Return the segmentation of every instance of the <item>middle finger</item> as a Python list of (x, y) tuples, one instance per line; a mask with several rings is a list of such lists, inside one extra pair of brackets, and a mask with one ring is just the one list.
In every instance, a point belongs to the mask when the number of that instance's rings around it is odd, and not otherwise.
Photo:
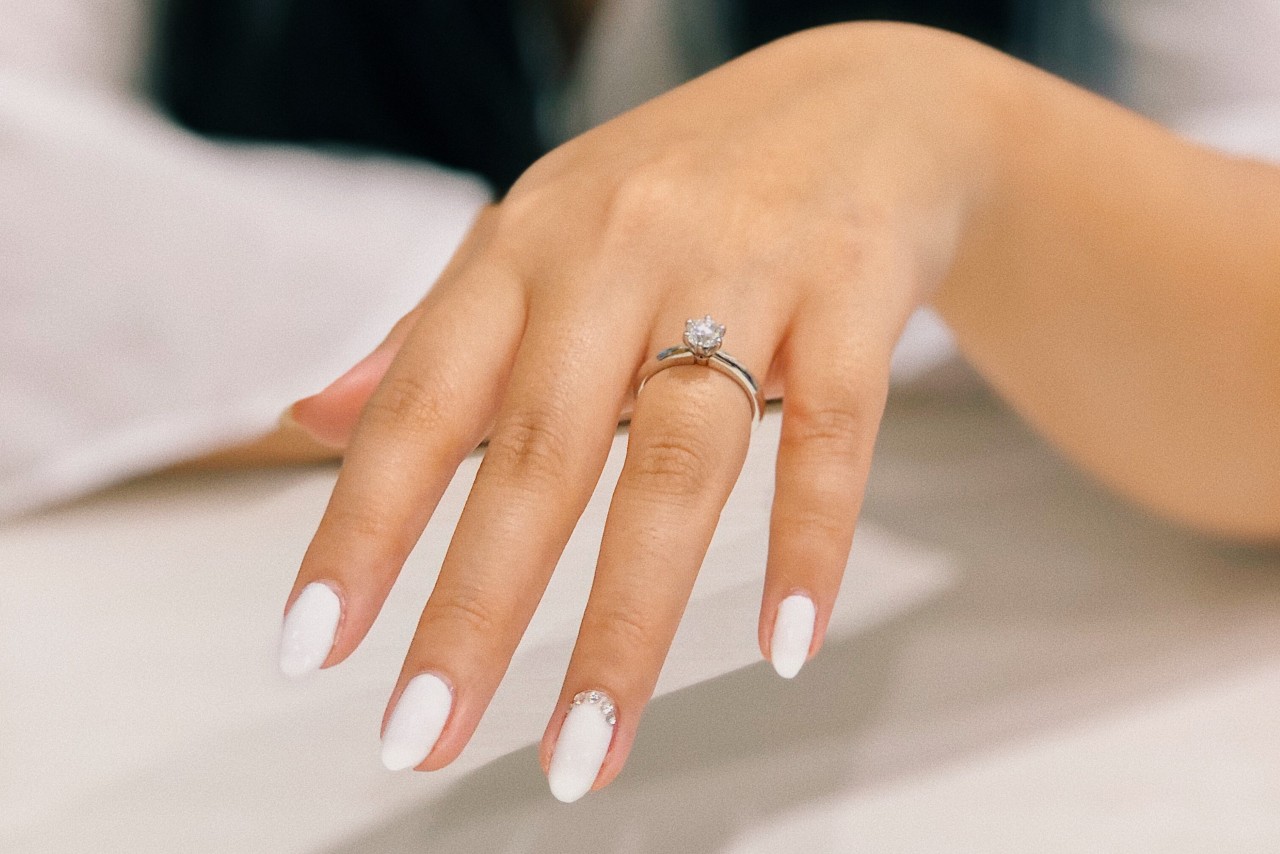
[(465, 745), (503, 676), (562, 551), (597, 482), (616, 430), (617, 418), (648, 336), (643, 328), (619, 332), (600, 323), (598, 317), (639, 315), (641, 308), (619, 303), (639, 300), (639, 290), (608, 294), (599, 288), (580, 299), (534, 306), (485, 455), (420, 622), (388, 709), (383, 738), (383, 761), (390, 768), (439, 768), (451, 761)]

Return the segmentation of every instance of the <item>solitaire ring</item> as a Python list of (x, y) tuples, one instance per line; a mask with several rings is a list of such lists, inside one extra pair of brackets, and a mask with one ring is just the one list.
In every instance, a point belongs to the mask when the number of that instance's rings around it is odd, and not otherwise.
[(766, 403), (765, 399), (754, 376), (741, 362), (720, 349), (725, 335), (726, 327), (716, 322), (709, 314), (700, 319), (689, 319), (686, 323), (682, 345), (670, 347), (659, 352), (654, 360), (647, 362), (642, 371), (636, 389), (637, 396), (649, 379), (665, 369), (682, 365), (702, 365), (713, 369), (733, 379), (746, 394), (752, 408), (752, 428), (762, 419)]

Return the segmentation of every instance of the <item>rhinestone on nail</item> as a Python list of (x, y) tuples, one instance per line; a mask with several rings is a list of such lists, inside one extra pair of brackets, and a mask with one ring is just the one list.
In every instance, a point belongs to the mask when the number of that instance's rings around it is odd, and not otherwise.
[(607, 723), (611, 726), (616, 723), (616, 705), (609, 696), (598, 690), (582, 691), (573, 697), (572, 706), (585, 705), (593, 705), (598, 708)]

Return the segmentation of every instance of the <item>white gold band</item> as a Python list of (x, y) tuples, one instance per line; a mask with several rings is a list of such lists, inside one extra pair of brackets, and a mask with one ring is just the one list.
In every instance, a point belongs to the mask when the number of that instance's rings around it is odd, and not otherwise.
[(752, 408), (752, 419), (753, 427), (762, 419), (766, 403), (764, 396), (755, 379), (748, 369), (730, 355), (717, 351), (712, 353), (705, 358), (701, 358), (690, 349), (681, 345), (664, 350), (653, 360), (647, 363), (636, 388), (637, 396), (648, 380), (663, 370), (682, 365), (702, 365), (716, 370), (734, 380), (745, 392)]

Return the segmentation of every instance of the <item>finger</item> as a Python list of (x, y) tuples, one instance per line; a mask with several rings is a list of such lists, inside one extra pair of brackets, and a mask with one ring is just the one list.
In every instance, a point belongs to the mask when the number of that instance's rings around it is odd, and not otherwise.
[(523, 288), (502, 270), (478, 268), (426, 301), (411, 334), (362, 413), (329, 502), (303, 560), (289, 602), (281, 651), (281, 668), (293, 676), (340, 661), (354, 649), (371, 624), (400, 569), (462, 459), (476, 446), (494, 414), (522, 331), (525, 311)]
[(303, 430), (316, 440), (330, 447), (341, 450), (347, 446), (361, 412), (407, 338), (422, 313), (421, 303), (400, 319), (376, 348), (318, 394), (298, 400), (286, 410), (285, 419)]
[[(643, 307), (626, 303), (639, 298), (639, 288), (608, 303), (593, 304), (574, 300), (565, 305), (535, 308), (482, 464), (408, 654), (398, 685), (389, 703), (383, 741), (383, 761), (392, 770), (411, 767), (435, 770), (452, 761), (464, 747), (504, 674), (561, 553), (596, 484), (615, 435), (618, 414), (647, 342), (644, 330), (616, 330), (597, 321), (606, 316), (643, 316)], [(453, 688), (442, 731), (416, 725), (427, 706), (415, 694), (415, 683), (443, 679)]]
[(847, 563), (869, 471), (875, 437), (884, 406), (894, 330), (873, 325), (883, 313), (860, 311), (841, 313), (826, 306), (821, 310), (800, 309), (779, 355), (785, 388), (770, 529), (767, 568), (759, 627), (760, 649), (781, 676), (792, 679), (821, 645)]
[[(347, 446), (360, 414), (422, 313), (425, 298), (398, 321), (379, 345), (364, 358), (319, 393), (299, 400), (286, 409), (285, 418), (307, 432), (318, 441), (339, 450)], [(486, 245), (492, 230), (494, 218), (493, 206), (483, 208), (469, 232), (437, 279), (437, 288), (444, 287), (458, 276)]]
[[(636, 401), (626, 459), (607, 519), (593, 587), (558, 705), (543, 741), (542, 757), (554, 795), (561, 800), (573, 800), (608, 783), (619, 772), (631, 747), (642, 711), (652, 692), (723, 506), (745, 458), (752, 410), (749, 400), (735, 381), (704, 366), (674, 367), (654, 375)], [(767, 367), (766, 347), (733, 352), (746, 363)], [(572, 705), (584, 691), (588, 702)]]

